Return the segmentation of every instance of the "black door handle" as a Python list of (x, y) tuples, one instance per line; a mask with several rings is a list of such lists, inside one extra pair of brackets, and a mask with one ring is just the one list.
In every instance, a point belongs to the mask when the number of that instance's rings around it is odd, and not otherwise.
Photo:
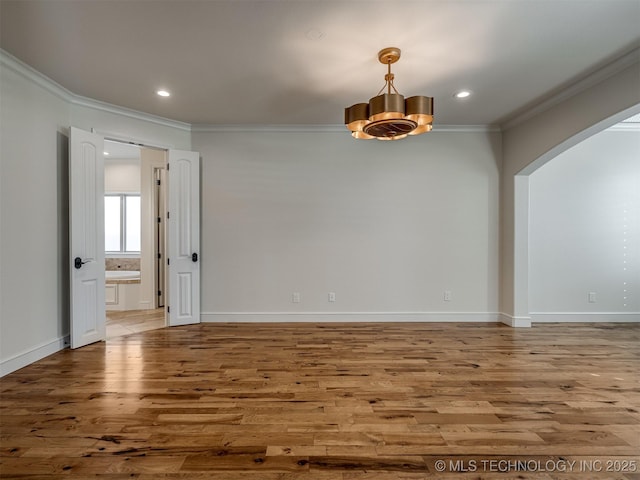
[(80, 269), (82, 265), (89, 262), (90, 261), (81, 261), (83, 260), (79, 257), (76, 257), (74, 260), (74, 266), (76, 269)]
[(192, 256), (192, 262), (197, 262), (198, 260), (198, 255), (197, 253), (193, 253)]

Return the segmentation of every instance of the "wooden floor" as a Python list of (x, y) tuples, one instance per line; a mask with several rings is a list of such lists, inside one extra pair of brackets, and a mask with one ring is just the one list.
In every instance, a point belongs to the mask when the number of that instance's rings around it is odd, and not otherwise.
[(640, 479), (640, 325), (540, 325), (526, 330), (491, 324), (208, 324), (160, 329), (115, 338), (74, 351), (65, 350), (0, 379), (1, 409), (0, 477), (5, 478), (105, 478), (246, 480), (459, 479)]

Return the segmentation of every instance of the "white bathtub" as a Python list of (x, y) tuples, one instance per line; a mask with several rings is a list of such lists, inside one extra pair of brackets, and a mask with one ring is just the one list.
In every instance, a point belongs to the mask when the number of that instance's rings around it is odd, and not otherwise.
[(135, 271), (117, 270), (115, 271), (105, 271), (105, 301), (107, 310), (137, 310), (141, 309), (140, 302), (140, 271)]
[(140, 272), (138, 271), (116, 270), (114, 271), (107, 270), (105, 273), (105, 280), (140, 280)]

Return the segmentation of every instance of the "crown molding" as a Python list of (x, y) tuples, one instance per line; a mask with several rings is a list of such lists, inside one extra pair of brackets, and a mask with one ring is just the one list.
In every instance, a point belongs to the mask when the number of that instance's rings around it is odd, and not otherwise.
[(537, 105), (521, 113), (511, 117), (501, 124), (502, 130), (507, 130), (514, 127), (580, 93), (585, 90), (597, 84), (635, 64), (640, 62), (640, 47), (636, 47), (631, 51), (607, 64), (584, 77), (563, 90), (538, 103)]
[(259, 124), (230, 124), (226, 125), (218, 124), (193, 124), (190, 129), (194, 133), (234, 133), (238, 132), (243, 133), (273, 132), (280, 133), (325, 133), (346, 132), (344, 125), (330, 125), (320, 124), (314, 125), (306, 124), (308, 125), (266, 124), (263, 125)]
[[(190, 130), (194, 133), (234, 133), (238, 132), (245, 133), (273, 132), (278, 133), (349, 133), (346, 129), (345, 125), (327, 125), (323, 124), (313, 125), (262, 125), (256, 124), (236, 125), (193, 124)], [(456, 132), (477, 133), (500, 132), (500, 127), (496, 125), (434, 125), (432, 132)]]
[(115, 105), (75, 94), (53, 80), (17, 58), (0, 48), (0, 66), (5, 67), (18, 74), (61, 99), (73, 105), (89, 108), (103, 112), (124, 116), (130, 118), (185, 131), (191, 131), (191, 125), (187, 123), (169, 119), (162, 117)]
[(70, 91), (56, 82), (15, 57), (4, 50), (0, 48), (0, 66), (5, 67), (20, 75), (61, 99), (68, 102), (73, 102), (74, 94)]
[(502, 131), (501, 126), (492, 124), (482, 125), (441, 125), (435, 124), (433, 128), (432, 132), (448, 132), (457, 133), (461, 132), (468, 133), (498, 133)]
[(606, 129), (606, 131), (625, 132), (640, 132), (640, 123), (622, 122)]
[(189, 132), (191, 131), (191, 124), (158, 116), (111, 104), (79, 95), (73, 94), (72, 104), (108, 113), (124, 116), (130, 118), (176, 129)]

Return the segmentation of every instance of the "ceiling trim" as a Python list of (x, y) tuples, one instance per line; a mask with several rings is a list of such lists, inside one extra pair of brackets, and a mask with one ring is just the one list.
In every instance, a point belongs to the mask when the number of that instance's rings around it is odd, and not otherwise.
[(56, 82), (15, 57), (4, 50), (0, 48), (0, 65), (6, 67), (27, 79), (61, 99), (69, 102), (73, 101), (74, 94), (70, 91)]
[(621, 122), (606, 129), (606, 131), (629, 132), (640, 132), (640, 123)]
[(341, 125), (325, 125), (321, 124), (313, 125), (279, 125), (275, 124), (271, 125), (251, 124), (244, 125), (240, 124), (219, 125), (215, 124), (193, 124), (191, 128), (193, 133), (200, 133), (211, 132), (215, 133), (256, 132), (287, 132), (308, 133), (319, 132), (321, 133), (346, 132), (345, 127)]
[(434, 124), (432, 132), (450, 132), (454, 133), (458, 132), (477, 133), (494, 133), (503, 131), (499, 125), (440, 125)]
[(636, 48), (582, 78), (568, 87), (561, 91), (540, 102), (534, 107), (507, 120), (501, 124), (502, 130), (507, 130), (518, 125), (539, 114), (555, 106), (589, 88), (597, 84), (639, 62), (640, 62), (640, 46)]
[[(349, 133), (344, 124), (336, 125), (262, 125), (258, 124), (244, 125), (219, 125), (193, 124), (191, 130), (194, 133), (252, 133), (265, 132), (288, 133)], [(480, 133), (501, 132), (500, 127), (496, 125), (434, 125), (432, 132), (457, 132)]]
[(72, 92), (37, 70), (0, 48), (0, 65), (9, 69), (20, 75), (61, 99), (75, 105), (89, 108), (100, 111), (124, 116), (130, 118), (173, 128), (185, 131), (191, 131), (191, 125), (188, 123), (177, 121), (104, 102), (79, 95)]
[(118, 106), (97, 100), (73, 94), (74, 97), (72, 103), (81, 106), (113, 114), (121, 115), (130, 118), (173, 128), (189, 132), (191, 131), (191, 124), (154, 115), (127, 108), (127, 107)]

